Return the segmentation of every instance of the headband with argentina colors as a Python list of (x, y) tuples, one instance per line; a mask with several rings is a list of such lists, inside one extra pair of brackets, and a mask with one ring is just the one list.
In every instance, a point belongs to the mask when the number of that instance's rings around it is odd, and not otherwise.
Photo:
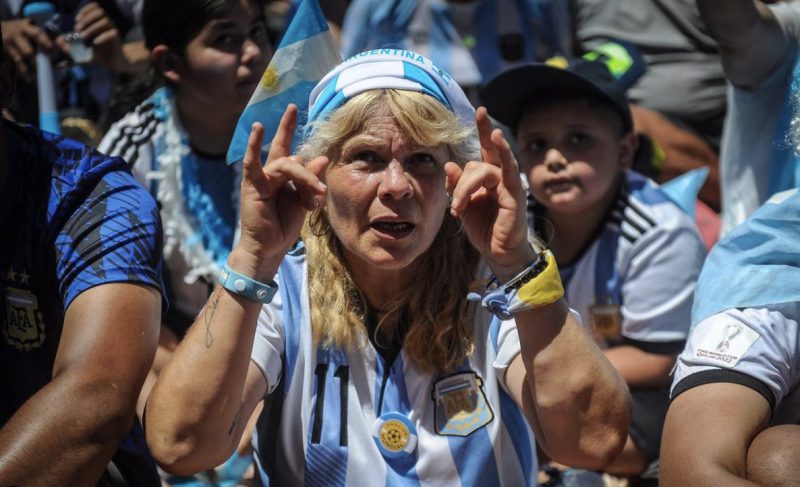
[(475, 111), (465, 94), (452, 77), (430, 60), (419, 54), (408, 50), (383, 48), (370, 50), (354, 55), (340, 64), (320, 81), (311, 92), (309, 99), (309, 109), (307, 130), (313, 126), (312, 122), (326, 118), (329, 114), (355, 95), (371, 90), (380, 89), (393, 89), (422, 92), (437, 99), (456, 115), (464, 126), (469, 126), (474, 123)]

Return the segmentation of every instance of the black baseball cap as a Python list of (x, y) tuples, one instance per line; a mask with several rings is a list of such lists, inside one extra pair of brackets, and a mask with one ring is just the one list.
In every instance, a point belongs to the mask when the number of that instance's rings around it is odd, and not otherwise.
[(625, 132), (631, 131), (633, 127), (632, 118), (623, 86), (612, 74), (604, 62), (578, 59), (560, 67), (552, 63), (532, 63), (513, 67), (501, 73), (489, 81), (482, 89), (479, 94), (482, 103), (492, 117), (509, 127), (514, 133), (525, 108), (531, 100), (543, 98), (548, 91), (561, 91), (590, 94), (605, 100), (621, 116)]

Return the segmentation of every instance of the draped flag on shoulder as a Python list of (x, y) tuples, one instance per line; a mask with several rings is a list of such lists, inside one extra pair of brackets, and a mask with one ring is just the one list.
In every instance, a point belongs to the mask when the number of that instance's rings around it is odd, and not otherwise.
[(279, 121), (288, 104), (293, 103), (299, 107), (298, 120), (293, 147), (296, 143), (298, 134), (302, 134), (305, 123), (309, 97), (310, 93), (319, 80), (340, 62), (340, 57), (330, 34), (328, 25), (317, 0), (301, 0), (293, 17), (260, 82), (240, 117), (227, 153), (227, 163), (232, 164), (243, 159), (252, 123), (258, 121), (264, 126), (265, 132), (262, 152), (266, 153), (278, 126)]

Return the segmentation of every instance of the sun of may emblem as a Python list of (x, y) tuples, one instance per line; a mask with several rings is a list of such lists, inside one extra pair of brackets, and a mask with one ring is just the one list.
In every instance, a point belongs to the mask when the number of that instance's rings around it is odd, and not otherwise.
[(274, 66), (270, 65), (265, 71), (261, 79), (260, 84), (262, 88), (266, 91), (270, 92), (274, 92), (278, 90), (280, 86), (280, 76), (277, 70)]

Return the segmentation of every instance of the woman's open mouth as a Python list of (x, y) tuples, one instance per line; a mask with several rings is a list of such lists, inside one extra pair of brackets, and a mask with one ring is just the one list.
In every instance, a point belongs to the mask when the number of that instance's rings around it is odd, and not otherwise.
[(382, 235), (397, 239), (405, 237), (412, 233), (416, 225), (406, 222), (374, 221), (370, 226), (373, 230)]

